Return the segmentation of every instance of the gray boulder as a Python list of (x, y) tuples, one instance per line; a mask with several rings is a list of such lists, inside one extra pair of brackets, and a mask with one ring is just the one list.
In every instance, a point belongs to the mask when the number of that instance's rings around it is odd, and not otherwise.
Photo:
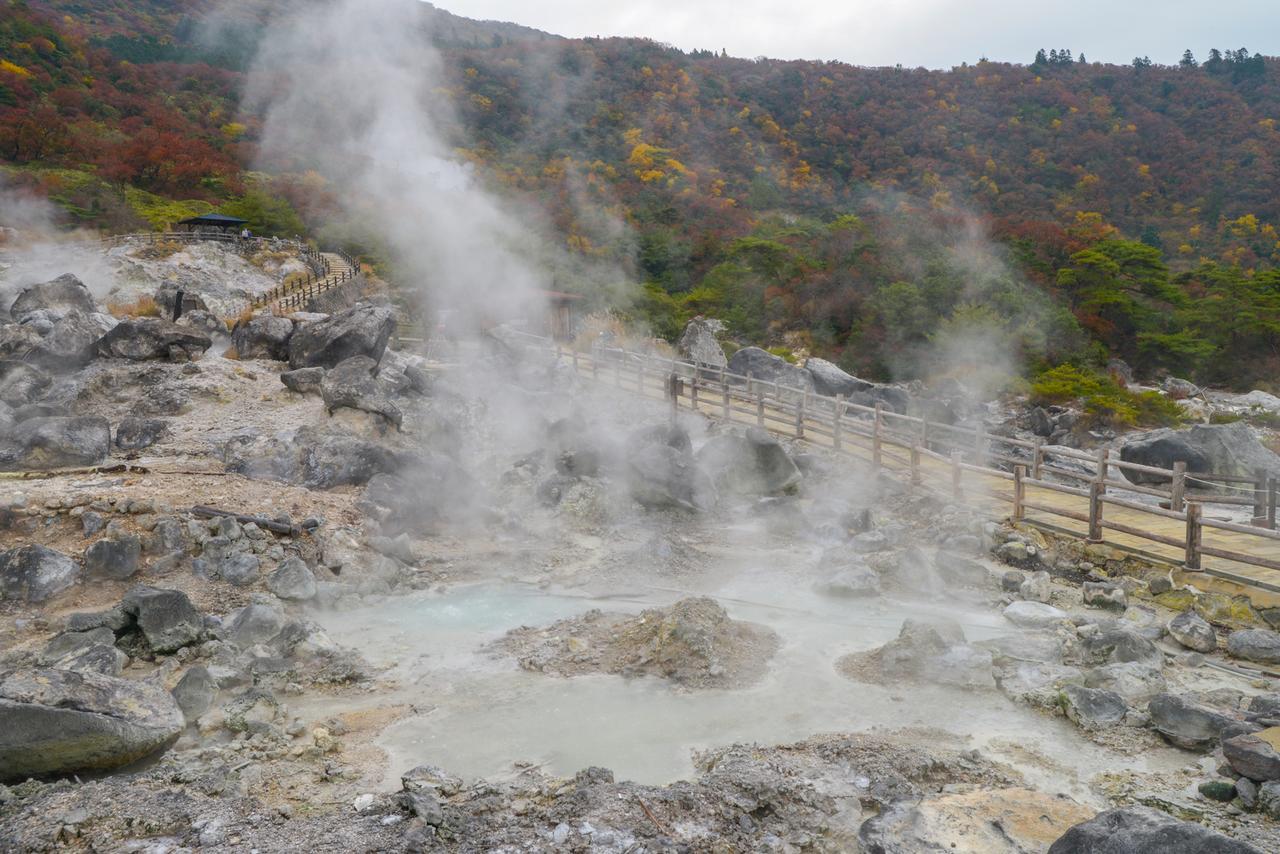
[(352, 356), (363, 355), (379, 362), (395, 326), (395, 316), (390, 306), (360, 304), (348, 310), (335, 314), (324, 320), (298, 325), (289, 342), (289, 364), (292, 369), (316, 366), (331, 368)]
[(232, 342), (239, 359), (268, 359), (285, 362), (289, 356), (289, 341), (294, 331), (294, 322), (287, 318), (267, 314), (255, 316), (236, 325), (231, 334)]
[(241, 609), (230, 622), (227, 632), (228, 640), (243, 648), (248, 648), (257, 644), (269, 642), (282, 632), (285, 625), (284, 616), (276, 609), (264, 604), (250, 604)]
[(1280, 821), (1280, 782), (1270, 781), (1257, 788), (1257, 808), (1274, 821)]
[[(1120, 448), (1120, 456), (1123, 461), (1169, 469), (1178, 461), (1187, 462), (1187, 471), (1253, 477), (1258, 470), (1265, 470), (1274, 475), (1280, 475), (1280, 457), (1263, 446), (1245, 422), (1220, 425), (1195, 425), (1186, 429), (1163, 428), (1136, 435)], [(1123, 469), (1124, 476), (1134, 483), (1167, 483), (1169, 479), (1158, 475)]]
[(692, 456), (668, 445), (650, 444), (636, 451), (628, 460), (626, 474), (631, 496), (644, 507), (665, 508), (675, 507), (698, 511), (710, 509), (716, 502), (715, 486)]
[(236, 586), (242, 587), (251, 585), (257, 581), (260, 576), (260, 560), (256, 555), (242, 552), (236, 552), (226, 556), (218, 563), (217, 572), (224, 580)]
[(753, 496), (781, 494), (798, 485), (801, 479), (800, 471), (780, 443), (764, 430), (753, 427), (742, 433), (728, 433), (713, 437), (696, 454), (696, 461), (712, 478), (718, 490), (724, 493)]
[(1017, 625), (1024, 628), (1049, 628), (1064, 620), (1068, 620), (1069, 616), (1066, 612), (1047, 604), (1031, 601), (1017, 601), (1007, 606), (1002, 613), (1005, 618)]
[(819, 589), (828, 595), (844, 598), (858, 598), (880, 595), (880, 575), (865, 565), (855, 564), (839, 569), (820, 585)]
[(169, 746), (185, 727), (182, 712), (170, 694), (159, 686), (94, 673), (44, 669), (22, 669), (9, 672), (0, 679), (0, 781), (10, 782), (32, 777), (107, 770), (121, 767)]
[(41, 345), (43, 338), (39, 332), (30, 326), (7, 321), (0, 317), (0, 359), (24, 360), (33, 350)]
[(344, 407), (372, 413), (381, 416), (399, 428), (402, 421), (402, 411), (393, 403), (377, 377), (378, 363), (368, 356), (356, 355), (343, 361), (325, 373), (321, 385), (321, 394), (329, 412)]
[(94, 345), (100, 338), (116, 326), (120, 322), (110, 315), (98, 313), (87, 314), (77, 311), (73, 311), (58, 319), (29, 350), (24, 358), (52, 371), (61, 372), (82, 367), (93, 358)]
[(728, 369), (730, 373), (768, 382), (777, 382), (780, 387), (803, 390), (813, 390), (813, 379), (808, 371), (766, 351), (757, 347), (745, 347), (735, 352), (728, 362)]
[(158, 653), (169, 653), (198, 642), (203, 632), (203, 617), (184, 592), (143, 586), (131, 589), (121, 603), (122, 610), (131, 617), (151, 648)]
[(876, 388), (875, 384), (860, 379), (849, 374), (831, 362), (820, 358), (810, 357), (804, 362), (804, 370), (808, 372), (815, 392), (822, 395), (833, 396), (843, 395), (847, 397), (862, 392), (869, 392)]
[(110, 452), (110, 426), (106, 419), (96, 416), (73, 417), (40, 417), (23, 421), (0, 435), (0, 471), (8, 471), (96, 465), (104, 460)]
[(1174, 617), (1167, 626), (1168, 633), (1176, 642), (1189, 649), (1202, 653), (1209, 653), (1217, 650), (1217, 636), (1212, 626), (1193, 610), (1189, 609)]
[(1280, 633), (1259, 629), (1250, 629), (1232, 632), (1227, 638), (1227, 650), (1230, 655), (1251, 661), (1270, 664), (1280, 663)]
[(44, 372), (27, 363), (13, 360), (0, 360), (0, 401), (12, 407), (18, 407), (35, 401), (50, 385), (52, 381)]
[(1127, 596), (1123, 588), (1116, 584), (1107, 582), (1084, 582), (1082, 588), (1082, 597), (1084, 604), (1094, 607), (1123, 611), (1128, 605)]
[(187, 671), (172, 690), (172, 694), (187, 723), (193, 723), (211, 708), (217, 696), (218, 684), (204, 665), (196, 665)]
[(1122, 697), (1126, 702), (1139, 706), (1146, 704), (1155, 696), (1166, 691), (1166, 682), (1160, 670), (1147, 664), (1136, 662), (1116, 662), (1093, 669), (1086, 675), (1084, 683), (1086, 687), (1110, 691)]
[(1127, 711), (1127, 707), (1123, 697), (1112, 691), (1068, 684), (1062, 687), (1061, 703), (1066, 716), (1083, 729), (1100, 729), (1114, 726), (1122, 722)]
[(94, 349), (95, 355), (106, 358), (117, 358), (135, 361), (158, 360), (184, 361), (196, 358), (211, 346), (211, 338), (189, 327), (178, 325), (162, 318), (142, 317), (123, 320), (96, 342)]
[(86, 569), (91, 575), (117, 580), (127, 579), (137, 573), (140, 567), (141, 549), (141, 541), (136, 535), (123, 534), (115, 538), (103, 538), (93, 543), (85, 550), (84, 559)]
[(1223, 754), (1234, 770), (1245, 777), (1258, 782), (1275, 781), (1280, 780), (1280, 751), (1276, 750), (1280, 742), (1280, 727), (1273, 727), (1257, 733), (1247, 733), (1228, 738), (1222, 742)]
[(688, 323), (677, 344), (677, 350), (683, 358), (697, 365), (717, 369), (726, 367), (728, 362), (721, 346), (716, 337), (716, 332), (724, 326), (718, 321), (707, 320), (697, 316)]
[(310, 600), (315, 597), (317, 590), (314, 574), (302, 559), (294, 555), (283, 560), (268, 577), (266, 583), (269, 590), (280, 599), (298, 601)]
[(1264, 854), (1261, 850), (1251, 845), (1233, 840), (1200, 824), (1177, 819), (1165, 813), (1143, 805), (1104, 811), (1088, 821), (1074, 826), (1050, 846), (1048, 854), (1165, 854)]
[(42, 602), (73, 585), (79, 577), (80, 567), (70, 557), (41, 545), (29, 544), (0, 553), (0, 598), (18, 600), (30, 603)]
[(1163, 655), (1153, 642), (1135, 631), (1118, 624), (1083, 639), (1082, 648), (1083, 653), (1091, 663), (1099, 664), (1111, 662), (1138, 662), (1157, 669), (1162, 668), (1164, 660)]
[(291, 390), (303, 394), (320, 392), (325, 373), (325, 369), (321, 367), (309, 367), (282, 372), (280, 378), (282, 383)]
[(1148, 706), (1152, 726), (1174, 745), (1192, 750), (1209, 750), (1222, 739), (1245, 732), (1256, 731), (1258, 727), (1210, 706), (1169, 693), (1163, 693), (1152, 698)]
[(326, 489), (342, 485), (361, 485), (367, 483), (377, 474), (401, 471), (414, 465), (418, 458), (389, 450), (373, 442), (342, 431), (304, 427), (292, 433), (287, 432), (271, 437), (243, 436), (230, 439), (223, 448), (223, 460), (228, 470), (253, 478), (302, 485), (314, 489)]
[(34, 314), (43, 313), (53, 321), (75, 310), (85, 314), (96, 313), (98, 309), (88, 288), (72, 274), (65, 274), (52, 280), (26, 287), (18, 295), (9, 308), (9, 313), (13, 320), (21, 323), (31, 319)]
[(128, 416), (121, 420), (117, 427), (114, 440), (117, 448), (128, 451), (145, 449), (153, 445), (168, 432), (168, 423), (162, 419), (142, 418)]

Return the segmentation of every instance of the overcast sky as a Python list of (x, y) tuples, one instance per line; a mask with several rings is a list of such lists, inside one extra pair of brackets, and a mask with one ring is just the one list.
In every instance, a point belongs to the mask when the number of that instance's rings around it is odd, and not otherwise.
[(511, 21), (566, 36), (643, 36), (684, 48), (725, 49), (733, 56), (840, 60), (856, 64), (947, 67), (986, 58), (1029, 63), (1037, 48), (1066, 48), (1098, 61), (1127, 62), (1142, 54), (1159, 63), (1174, 64), (1188, 46), (1202, 60), (1211, 47), (1247, 49), (1269, 55), (1280, 55), (1280, 0), (1078, 0), (1052, 3), (998, 0), (628, 0), (434, 0), (436, 5), (466, 17)]

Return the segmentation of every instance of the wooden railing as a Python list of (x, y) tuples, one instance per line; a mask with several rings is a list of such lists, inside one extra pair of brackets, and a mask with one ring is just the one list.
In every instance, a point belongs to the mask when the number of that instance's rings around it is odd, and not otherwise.
[[(576, 373), (653, 398), (667, 399), (673, 410), (684, 408), (735, 423), (752, 423), (776, 434), (803, 440), (870, 462), (873, 467), (901, 475), (913, 484), (942, 480), (942, 490), (959, 499), (974, 478), (1008, 485), (984, 493), (1005, 505), (1012, 520), (1044, 525), (1044, 519), (1028, 519), (1029, 512), (1080, 523), (1086, 531), (1066, 531), (1096, 543), (1109, 542), (1108, 530), (1164, 547), (1146, 556), (1279, 593), (1280, 575), (1244, 574), (1229, 567), (1203, 565), (1206, 556), (1246, 567), (1280, 571), (1280, 532), (1275, 530), (1276, 483), (1273, 477), (1248, 478), (1187, 472), (1184, 463), (1167, 469), (1119, 460), (1103, 449), (1093, 453), (990, 433), (982, 424), (959, 426), (895, 412), (882, 404), (869, 406), (799, 388), (683, 361), (599, 346), (588, 352), (567, 349), (543, 337), (514, 333), (528, 346), (554, 353), (571, 364)], [(1203, 507), (1217, 504), (1253, 507), (1253, 525), (1206, 517)], [(1237, 534), (1243, 548), (1205, 544), (1205, 531)], [(1167, 487), (1129, 482), (1114, 474), (1126, 471), (1145, 474), (1169, 482)], [(1209, 494), (1192, 487), (1216, 484), (1240, 489), (1240, 495)], [(1070, 496), (1074, 501), (1055, 505), (1049, 494)], [(1108, 515), (1107, 507), (1127, 512)]]

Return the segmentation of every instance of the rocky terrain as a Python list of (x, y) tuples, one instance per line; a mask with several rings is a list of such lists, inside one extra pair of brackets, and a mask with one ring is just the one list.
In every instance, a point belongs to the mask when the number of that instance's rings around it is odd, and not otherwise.
[[(392, 348), (393, 311), (376, 298), (332, 315), (221, 317), (215, 299), (186, 323), (110, 312), (77, 278), (52, 278), (15, 294), (0, 334), (0, 850), (188, 851), (834, 851), (903, 852), (1274, 851), (1280, 844), (1280, 612), (1116, 552), (1010, 527), (805, 447), (683, 416), (580, 381), (564, 364), (496, 335), (460, 346), (446, 365)], [(600, 763), (566, 769), (535, 735), (485, 729), (477, 713), (447, 755), (496, 739), (516, 745), (500, 773), (467, 776), (437, 759), (447, 751), (429, 739), (394, 741), (397, 728), (443, 726), (452, 712), (470, 716), (465, 677), (478, 674), (500, 687), (486, 705), (552, 696), (576, 684), (631, 690), (723, 724), (710, 742), (668, 723), (693, 770), (637, 784), (606, 768), (610, 746), (634, 741), (631, 719), (615, 714)], [(581, 605), (530, 621), (502, 604), (477, 617), (462, 598), (392, 644), (380, 625), (479, 585)], [(749, 718), (792, 719), (821, 704), (828, 727), (763, 739)], [(585, 732), (593, 709), (553, 702), (523, 712)], [(841, 383), (834, 366), (808, 365), (811, 382)], [(840, 713), (873, 700), (884, 724)], [(218, 348), (209, 318), (222, 324), (232, 355)], [(900, 389), (849, 390), (891, 399)], [(798, 668), (810, 691), (784, 680)]]

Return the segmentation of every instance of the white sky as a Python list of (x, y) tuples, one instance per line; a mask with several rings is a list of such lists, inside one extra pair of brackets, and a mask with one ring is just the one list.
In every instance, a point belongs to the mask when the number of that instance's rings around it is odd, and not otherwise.
[(1029, 63), (1038, 48), (1067, 48), (1096, 61), (1129, 62), (1137, 55), (1147, 55), (1157, 63), (1174, 64), (1188, 46), (1201, 61), (1213, 46), (1280, 56), (1280, 0), (1140, 0), (1078, 0), (1054, 3), (1002, 0), (632, 0), (433, 0), (435, 5), (466, 17), (514, 22), (566, 36), (643, 36), (683, 48), (725, 49), (733, 56), (839, 60), (861, 65), (951, 66), (986, 58)]

